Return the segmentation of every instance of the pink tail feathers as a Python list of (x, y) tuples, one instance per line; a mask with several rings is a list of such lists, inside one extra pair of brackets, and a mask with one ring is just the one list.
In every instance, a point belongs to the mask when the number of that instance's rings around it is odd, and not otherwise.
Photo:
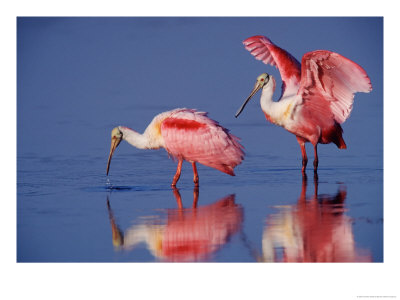
[(234, 168), (238, 165), (243, 161), (245, 155), (243, 150), (244, 148), (239, 142), (239, 138), (231, 134), (226, 130), (226, 132), (229, 138), (229, 145), (221, 153), (219, 157), (216, 161), (211, 160), (208, 164), (204, 162), (199, 162), (206, 165), (207, 165), (216, 169), (231, 176), (235, 176)]

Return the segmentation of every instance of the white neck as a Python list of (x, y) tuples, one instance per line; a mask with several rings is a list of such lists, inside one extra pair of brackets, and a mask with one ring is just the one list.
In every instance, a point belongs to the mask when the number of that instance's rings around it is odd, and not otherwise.
[(121, 131), (123, 135), (122, 134), (123, 139), (133, 146), (140, 149), (150, 149), (152, 148), (150, 144), (150, 142), (146, 134), (141, 134), (129, 128), (122, 126), (118, 126), (119, 130)]
[(261, 107), (266, 116), (266, 118), (274, 124), (288, 128), (291, 119), (290, 117), (294, 107), (293, 102), (297, 100), (295, 95), (283, 98), (278, 101), (273, 101), (272, 97), (275, 90), (275, 80), (271, 75), (270, 82), (266, 84), (263, 88), (260, 101)]
[(270, 114), (272, 108), (271, 108), (275, 103), (272, 98), (273, 98), (273, 94), (275, 90), (275, 86), (276, 84), (275, 79), (271, 75), (268, 83), (263, 87), (260, 100), (260, 104), (262, 109), (265, 113)]

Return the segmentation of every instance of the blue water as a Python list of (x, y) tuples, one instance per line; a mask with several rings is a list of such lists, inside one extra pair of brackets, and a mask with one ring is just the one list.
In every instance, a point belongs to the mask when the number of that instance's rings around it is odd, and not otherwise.
[[(318, 231), (322, 225), (326, 227), (321, 234), (328, 240), (324, 242), (316, 240), (314, 245), (297, 232), (296, 237), (303, 247), (315, 248), (321, 243), (327, 247), (350, 248), (348, 255), (358, 260), (383, 261), (382, 169), (368, 167), (350, 167), (342, 166), (335, 168), (321, 167), (317, 185), (311, 171), (308, 180), (304, 183), (297, 164), (279, 166), (268, 156), (249, 156), (237, 170), (237, 177), (231, 177), (205, 167), (199, 167), (201, 183), (198, 196), (197, 207), (193, 209), (194, 193), (190, 165), (186, 166), (178, 186), (182, 205), (180, 210), (178, 199), (169, 185), (174, 172), (174, 165), (161, 150), (147, 155), (116, 155), (109, 184), (104, 174), (106, 156), (90, 158), (78, 157), (63, 158), (47, 157), (20, 157), (18, 161), (19, 169), (18, 198), (18, 261), (112, 261), (212, 261), (245, 262), (260, 261), (263, 256), (263, 235), (269, 230), (275, 230), (270, 223), (279, 214), (299, 211), (311, 224), (293, 221), (286, 225), (297, 231)], [(152, 253), (153, 241), (146, 241), (158, 229), (160, 236), (172, 225), (176, 235), (187, 233), (185, 226), (192, 226), (192, 233), (204, 230), (205, 222), (210, 226), (208, 235), (210, 252), (205, 255), (189, 255), (184, 258), (166, 257)], [(144, 236), (136, 244), (114, 245), (112, 230), (117, 228), (121, 235), (129, 236), (140, 224), (149, 226)], [(212, 206), (228, 197), (234, 216), (224, 213), (224, 206), (220, 210)], [(352, 236), (328, 244), (334, 231), (345, 230)], [(275, 239), (277, 251), (281, 246), (278, 239), (294, 239), (294, 233), (283, 233)], [(345, 193), (338, 208), (334, 200), (342, 189)], [(302, 184), (307, 184), (307, 196), (302, 198)], [(307, 216), (307, 212), (313, 215), (326, 213), (328, 218)], [(194, 243), (188, 236), (183, 241), (187, 247)], [(336, 259), (348, 261), (348, 257), (344, 256)], [(319, 189), (315, 198), (315, 185)], [(200, 215), (197, 219), (192, 215), (196, 213)], [(183, 218), (176, 218), (182, 212)], [(213, 233), (218, 239), (212, 239)]]
[[(17, 262), (123, 262), (186, 261), (214, 262), (331, 261), (383, 261), (383, 163), (382, 20), (378, 18), (348, 18), (338, 23), (334, 18), (292, 18), (293, 32), (283, 31), (279, 25), (286, 18), (229, 18), (171, 19), (133, 18), (51, 19), (19, 18), (18, 26)], [(360, 63), (370, 76), (374, 89), (370, 94), (356, 94), (353, 113), (343, 126), (347, 150), (339, 150), (333, 145), (319, 145), (319, 177), (314, 179), (312, 168), (313, 150), (308, 144), (309, 166), (306, 180), (301, 174), (301, 153), (295, 137), (281, 128), (267, 123), (260, 109), (257, 94), (238, 119), (233, 116), (252, 88), (259, 73), (274, 70), (253, 59), (241, 46), (241, 40), (255, 34), (265, 34), (300, 59), (303, 52), (323, 48), (336, 51)], [(164, 150), (137, 150), (123, 141), (115, 152), (108, 178), (105, 174), (112, 127), (123, 125), (142, 131), (157, 113), (179, 107), (203, 109), (239, 137), (246, 150), (246, 159), (235, 169), (236, 177), (199, 165), (200, 189), (193, 189), (191, 164), (185, 163), (176, 191), (170, 187), (176, 166)], [(312, 37), (322, 27), (335, 38), (320, 41), (302, 36), (303, 44), (298, 43), (299, 27), (306, 28)]]

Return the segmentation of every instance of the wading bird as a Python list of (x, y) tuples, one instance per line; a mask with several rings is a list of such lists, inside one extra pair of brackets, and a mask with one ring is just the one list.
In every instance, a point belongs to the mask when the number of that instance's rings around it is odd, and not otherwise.
[(267, 120), (284, 128), (295, 135), (300, 146), (302, 155), (302, 171), (304, 175), (308, 160), (305, 147), (305, 142), (310, 142), (314, 147), (314, 172), (317, 173), (318, 163), (317, 144), (335, 143), (339, 149), (346, 149), (346, 145), (342, 137), (343, 130), (340, 125), (348, 118), (352, 109), (354, 94), (358, 92), (370, 92), (372, 88), (370, 80), (364, 69), (352, 61), (336, 53), (325, 50), (317, 50), (304, 54), (301, 65), (295, 58), (283, 49), (275, 45), (266, 36), (254, 36), (247, 39), (243, 42), (245, 47), (255, 58), (278, 68), (282, 79), (282, 94), (277, 103), (272, 99), (276, 83), (274, 77), (263, 72), (258, 78), (253, 90), (250, 95), (236, 113), (237, 118), (250, 99), (258, 90), (262, 89), (260, 104)]
[(108, 174), (112, 155), (122, 139), (139, 149), (154, 149), (165, 148), (171, 157), (176, 158), (178, 162), (177, 170), (172, 182), (171, 186), (176, 186), (180, 176), (183, 160), (191, 162), (193, 169), (194, 177), (193, 179), (195, 186), (199, 186), (199, 177), (197, 171), (196, 162), (216, 169), (229, 175), (234, 176), (234, 167), (241, 163), (244, 157), (243, 147), (239, 142), (239, 138), (229, 133), (229, 130), (219, 125), (219, 123), (207, 117), (207, 113), (185, 108), (161, 113), (155, 117), (142, 134), (123, 126), (119, 126), (113, 129), (111, 135), (111, 147), (107, 165), (107, 176)]

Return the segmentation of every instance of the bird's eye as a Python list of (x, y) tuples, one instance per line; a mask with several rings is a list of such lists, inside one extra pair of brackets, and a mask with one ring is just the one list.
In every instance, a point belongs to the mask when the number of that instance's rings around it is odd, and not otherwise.
[(263, 77), (262, 79), (261, 77), (260, 81), (264, 81)]

